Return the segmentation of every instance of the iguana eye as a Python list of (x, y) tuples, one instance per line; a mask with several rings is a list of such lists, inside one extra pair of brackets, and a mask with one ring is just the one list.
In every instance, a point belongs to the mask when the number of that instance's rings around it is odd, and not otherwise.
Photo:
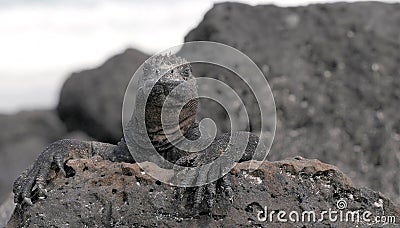
[(182, 76), (185, 77), (189, 77), (191, 71), (190, 67), (186, 67), (181, 73)]

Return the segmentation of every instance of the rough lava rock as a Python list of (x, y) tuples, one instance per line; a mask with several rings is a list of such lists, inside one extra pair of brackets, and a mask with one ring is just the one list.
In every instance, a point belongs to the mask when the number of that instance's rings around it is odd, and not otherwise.
[[(300, 157), (274, 162), (263, 162), (259, 168), (252, 172), (248, 171), (248, 163), (240, 163), (227, 175), (232, 175), (234, 196), (232, 205), (224, 194), (219, 196), (210, 216), (206, 213), (197, 214), (186, 200), (190, 191), (181, 196), (177, 195), (174, 187), (162, 183), (145, 174), (137, 164), (115, 163), (103, 160), (99, 156), (88, 159), (69, 160), (67, 164), (76, 172), (68, 178), (54, 172), (49, 179), (48, 196), (45, 200), (38, 200), (31, 206), (17, 207), (7, 227), (62, 227), (66, 226), (77, 227), (153, 227), (157, 226), (166, 227), (233, 227), (238, 224), (246, 226), (286, 225), (276, 220), (263, 222), (258, 220), (257, 214), (267, 206), (269, 212), (273, 210), (296, 211), (300, 213), (313, 210), (319, 215), (323, 210), (337, 210), (337, 201), (345, 200), (347, 205), (345, 210), (354, 211), (370, 211), (373, 216), (382, 215), (395, 216), (398, 222), (400, 218), (400, 207), (395, 205), (380, 193), (364, 188), (356, 188), (346, 176), (334, 166), (322, 163), (317, 160), (308, 160)], [(355, 223), (333, 223), (327, 219), (319, 223), (300, 222), (288, 224), (294, 227), (299, 227), (315, 225), (334, 226), (339, 225), (352, 227)], [(360, 227), (368, 225), (364, 222), (359, 222)]]
[(128, 49), (123, 53), (115, 56), (108, 60), (102, 65), (95, 69), (85, 70), (71, 75), (63, 85), (57, 110), (61, 119), (65, 122), (68, 130), (80, 130), (85, 132), (90, 136), (104, 142), (110, 142), (114, 143), (120, 140), (122, 136), (122, 127), (121, 118), (123, 98), (128, 83), (138, 67), (148, 58), (148, 55), (133, 49)]
[[(286, 157), (299, 155), (311, 158), (317, 158), (325, 162), (335, 164), (357, 183), (385, 193), (393, 199), (400, 203), (400, 117), (398, 113), (400, 98), (400, 13), (400, 4), (389, 4), (374, 2), (362, 2), (360, 3), (346, 3), (324, 4), (284, 8), (268, 5), (251, 6), (237, 3), (226, 3), (216, 4), (204, 17), (203, 21), (185, 37), (185, 41), (205, 40), (219, 42), (238, 48), (252, 59), (265, 74), (272, 88), (277, 108), (278, 119), (276, 135), (273, 147), (269, 155), (269, 160), (279, 160)], [(229, 122), (223, 114), (219, 115), (215, 113), (215, 109), (211, 109), (217, 123)], [(251, 117), (251, 129), (259, 128), (257, 118)], [(251, 99), (247, 95), (241, 94), (245, 101)], [(212, 76), (213, 72), (207, 74)]]

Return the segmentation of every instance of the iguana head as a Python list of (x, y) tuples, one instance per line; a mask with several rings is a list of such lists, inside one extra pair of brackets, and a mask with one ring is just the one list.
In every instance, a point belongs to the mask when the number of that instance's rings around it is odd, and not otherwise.
[[(184, 59), (178, 56), (170, 54), (153, 56), (144, 63), (143, 70), (144, 72), (139, 89), (138, 100), (142, 94), (150, 93), (146, 101), (145, 112), (145, 120), (147, 132), (154, 146), (160, 148), (169, 144), (166, 135), (174, 141), (181, 138), (178, 133), (180, 132), (184, 135), (188, 128), (194, 123), (196, 116), (198, 104), (197, 98), (197, 91), (195, 83), (193, 79), (192, 69), (189, 63)], [(163, 111), (164, 128), (161, 121), (161, 114)], [(176, 123), (177, 114), (179, 117), (179, 127)], [(168, 96), (168, 102), (165, 101)]]

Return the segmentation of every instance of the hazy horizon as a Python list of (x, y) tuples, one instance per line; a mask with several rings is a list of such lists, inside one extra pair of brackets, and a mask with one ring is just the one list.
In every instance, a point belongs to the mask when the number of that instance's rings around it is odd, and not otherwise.
[[(198, 25), (206, 12), (210, 9), (215, 1), (188, 1), (182, 0), (164, 1), (160, 0), (138, 1), (81, 0), (77, 1), (66, 0), (54, 1), (24, 0), (25, 1), (0, 0), (0, 18), (3, 22), (0, 26), (0, 57), (3, 61), (0, 65), (0, 95), (2, 99), (0, 103), (0, 113), (13, 113), (21, 110), (51, 108), (55, 106), (58, 101), (58, 94), (63, 82), (72, 72), (94, 67), (102, 64), (105, 60), (114, 55), (122, 52), (127, 48), (134, 48), (149, 54), (180, 44), (187, 33)], [(337, 2), (337, 1), (301, 0), (282, 1), (272, 0), (242, 0), (241, 2), (254, 5), (259, 4), (275, 4), (281, 6), (287, 6), (304, 5), (312, 3)]]

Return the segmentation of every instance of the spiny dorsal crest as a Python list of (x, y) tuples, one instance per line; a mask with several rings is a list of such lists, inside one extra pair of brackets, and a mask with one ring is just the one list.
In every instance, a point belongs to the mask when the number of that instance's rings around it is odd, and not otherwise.
[(168, 53), (170, 54), (159, 55), (153, 56), (146, 60), (143, 67), (144, 75), (145, 78), (154, 78), (163, 75), (169, 70), (183, 64), (188, 64), (188, 61), (183, 58), (178, 56), (174, 54)]

